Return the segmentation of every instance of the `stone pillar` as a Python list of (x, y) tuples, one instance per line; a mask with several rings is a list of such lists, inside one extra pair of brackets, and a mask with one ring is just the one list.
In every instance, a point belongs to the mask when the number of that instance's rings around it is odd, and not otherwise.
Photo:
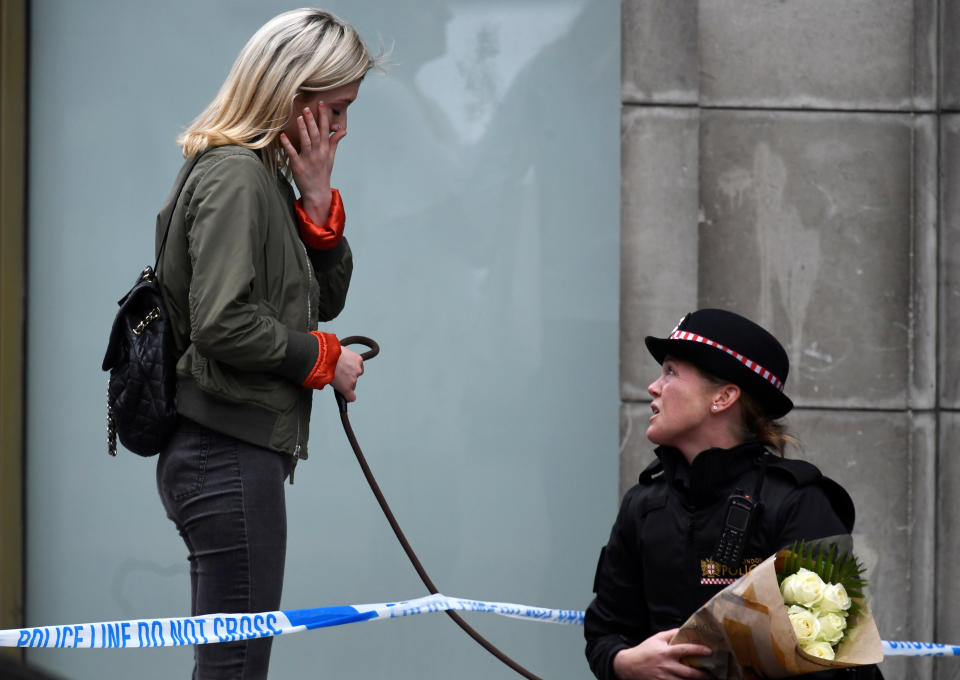
[[(621, 492), (630, 487), (652, 456), (644, 432), (649, 411), (646, 387), (659, 370), (644, 348), (642, 336), (667, 334), (685, 312), (708, 305), (727, 308), (759, 321), (784, 342), (792, 363), (786, 391), (798, 406), (787, 421), (804, 446), (798, 453), (849, 489), (859, 510), (855, 538), (870, 571), (873, 603), (882, 638), (960, 643), (960, 589), (951, 577), (960, 548), (960, 501), (950, 491), (960, 477), (960, 463), (948, 447), (960, 434), (960, 353), (950, 341), (960, 329), (960, 283), (955, 272), (960, 258), (960, 55), (960, 6), (949, 0), (641, 0), (622, 0)], [(890, 659), (882, 666), (888, 678), (960, 678), (960, 660)]]

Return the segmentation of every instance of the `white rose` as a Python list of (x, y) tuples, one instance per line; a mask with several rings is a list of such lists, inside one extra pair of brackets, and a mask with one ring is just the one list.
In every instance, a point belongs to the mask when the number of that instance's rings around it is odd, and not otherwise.
[(834, 612), (828, 612), (817, 617), (820, 624), (820, 632), (817, 639), (833, 645), (840, 641), (847, 626), (847, 622), (845, 616)]
[(824, 591), (825, 585), (819, 575), (802, 567), (798, 572), (787, 577), (781, 584), (781, 592), (785, 603), (789, 605), (801, 605), (809, 608), (818, 603)]
[(843, 584), (826, 584), (823, 590), (821, 599), (817, 604), (817, 608), (822, 612), (840, 612), (848, 610), (852, 604)]
[(801, 646), (804, 652), (822, 659), (833, 660), (835, 657), (834, 651), (831, 645), (827, 642), (817, 641), (818, 642), (802, 643)]
[(788, 608), (788, 617), (798, 640), (802, 643), (807, 642), (813, 642), (817, 637), (820, 632), (820, 623), (817, 617), (809, 610), (801, 606), (793, 605)]

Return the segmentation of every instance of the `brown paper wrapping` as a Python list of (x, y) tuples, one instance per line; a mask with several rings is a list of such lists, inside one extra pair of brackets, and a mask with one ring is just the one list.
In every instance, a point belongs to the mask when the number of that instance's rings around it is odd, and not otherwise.
[(685, 622), (670, 644), (685, 642), (701, 643), (715, 651), (709, 657), (690, 657), (684, 660), (691, 665), (706, 670), (718, 678), (728, 680), (749, 680), (759, 677), (780, 678), (837, 668), (878, 663), (883, 659), (881, 640), (873, 617), (865, 601), (858, 600), (860, 614), (848, 617), (848, 627), (833, 660), (820, 659), (804, 652), (797, 641), (780, 592), (777, 577), (778, 560), (782, 560), (787, 551), (780, 551), (714, 596)]

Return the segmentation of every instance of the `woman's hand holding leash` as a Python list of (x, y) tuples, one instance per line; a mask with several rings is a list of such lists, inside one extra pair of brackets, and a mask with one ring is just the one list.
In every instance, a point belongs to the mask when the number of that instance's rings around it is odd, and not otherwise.
[(356, 398), (355, 390), (359, 376), (364, 373), (363, 362), (361, 355), (349, 349), (341, 344), (341, 354), (338, 360), (334, 378), (331, 383), (334, 389), (338, 393), (348, 402), (353, 402)]
[[(364, 372), (363, 362), (373, 358), (379, 353), (379, 345), (373, 340), (364, 336), (350, 336), (341, 339), (341, 355), (335, 373), (334, 379), (331, 383), (335, 391), (338, 403), (342, 413), (346, 413), (346, 403), (356, 401), (355, 389), (358, 377)], [(367, 346), (368, 350), (360, 354), (348, 349), (346, 345), (361, 344)]]

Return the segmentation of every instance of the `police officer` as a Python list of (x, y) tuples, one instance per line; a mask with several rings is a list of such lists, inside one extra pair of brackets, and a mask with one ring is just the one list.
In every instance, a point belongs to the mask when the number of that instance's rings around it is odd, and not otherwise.
[[(704, 309), (688, 314), (667, 338), (645, 337), (647, 348), (662, 367), (660, 376), (647, 388), (652, 398), (647, 436), (656, 446), (656, 460), (640, 474), (639, 483), (626, 493), (608, 542), (601, 553), (594, 584), (595, 598), (586, 611), (586, 653), (591, 669), (599, 680), (617, 679), (678, 678), (708, 679), (709, 674), (681, 663), (683, 657), (710, 654), (710, 649), (698, 644), (668, 645), (679, 626), (712, 596), (778, 550), (800, 539), (812, 539), (851, 533), (854, 521), (854, 505), (845, 490), (807, 462), (783, 459), (784, 448), (795, 441), (779, 420), (794, 407), (783, 391), (790, 363), (782, 346), (769, 332), (742, 316), (720, 309)], [(749, 527), (740, 551), (736, 541), (720, 541), (733, 502), (740, 504), (741, 527)], [(807, 675), (811, 678), (881, 678), (875, 666)]]

